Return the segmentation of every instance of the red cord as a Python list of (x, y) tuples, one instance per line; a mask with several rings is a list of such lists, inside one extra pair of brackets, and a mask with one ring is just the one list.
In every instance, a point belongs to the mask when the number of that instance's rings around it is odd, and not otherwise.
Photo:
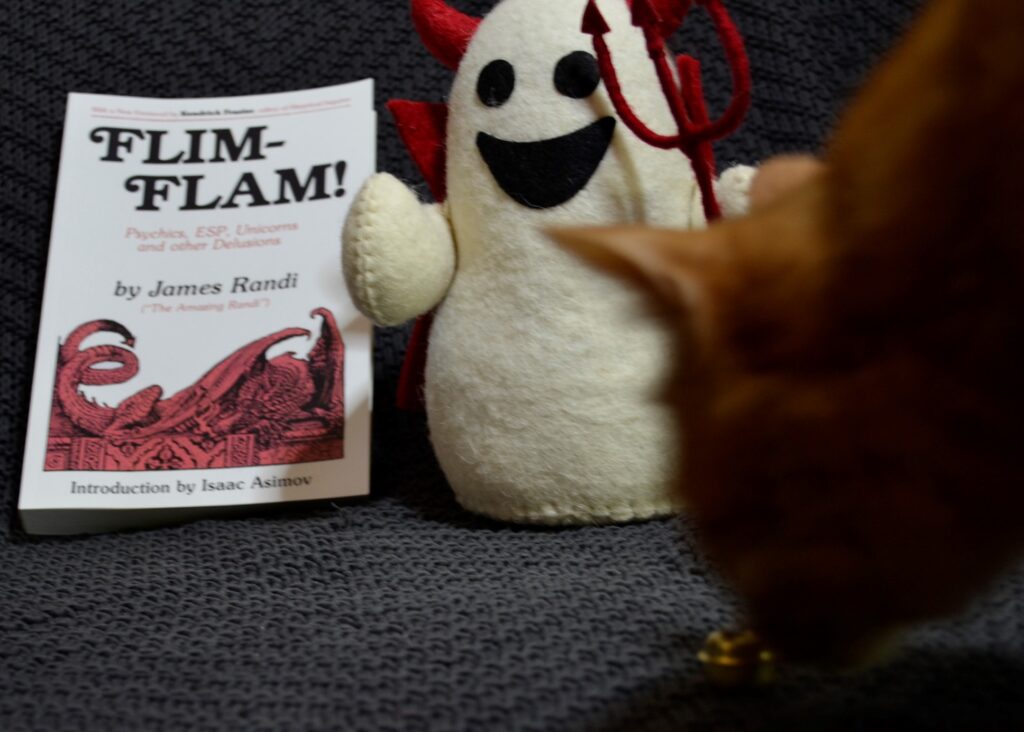
[[(679, 131), (675, 136), (660, 135), (647, 127), (626, 101), (604, 35), (611, 31), (594, 2), (590, 0), (585, 11), (582, 27), (584, 33), (592, 35), (600, 72), (613, 105), (627, 127), (645, 143), (661, 149), (679, 149), (690, 160), (702, 197), (706, 219), (711, 221), (721, 217), (721, 212), (714, 190), (716, 168), (712, 142), (730, 134), (738, 128), (750, 107), (751, 99), (751, 81), (749, 60), (742, 37), (721, 0), (697, 0), (710, 15), (731, 71), (733, 88), (733, 96), (726, 110), (718, 120), (712, 122), (709, 118), (702, 86), (700, 65), (696, 59), (685, 56), (677, 60), (678, 80), (674, 77), (665, 53), (664, 40), (666, 33), (665, 24), (654, 7), (645, 7), (643, 16), (634, 14), (634, 23), (642, 24), (649, 55), (654, 63), (659, 82)], [(680, 25), (685, 13), (677, 13)]]

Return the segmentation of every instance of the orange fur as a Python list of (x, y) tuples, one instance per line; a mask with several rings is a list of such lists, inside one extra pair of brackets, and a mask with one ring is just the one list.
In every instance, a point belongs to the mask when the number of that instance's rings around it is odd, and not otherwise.
[(848, 111), (828, 150), (824, 171), (752, 215), (697, 233), (628, 229), (563, 232), (556, 237), (583, 257), (646, 288), (678, 331), (681, 359), (669, 396), (681, 419), (687, 467), (680, 483), (705, 545), (747, 600), (754, 625), (786, 656), (800, 660), (843, 663), (862, 658), (882, 636), (902, 625), (955, 611), (1006, 567), (1024, 545), (1024, 450), (1018, 443), (1024, 403), (1020, 372), (1024, 362), (1024, 218), (1019, 214), (1024, 151), (1024, 3), (1001, 0), (937, 0)]

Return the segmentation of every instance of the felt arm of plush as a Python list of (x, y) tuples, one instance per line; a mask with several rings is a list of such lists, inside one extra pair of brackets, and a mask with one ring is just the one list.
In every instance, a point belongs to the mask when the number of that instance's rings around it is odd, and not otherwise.
[[(752, 166), (738, 165), (724, 171), (714, 184), (716, 195), (724, 218), (740, 217), (748, 213), (750, 208), (750, 192), (753, 181), (757, 175), (758, 169)], [(694, 182), (690, 204), (690, 228), (701, 229), (707, 225), (699, 186)]]
[(751, 184), (757, 173), (757, 168), (744, 165), (738, 165), (724, 171), (715, 184), (715, 189), (724, 217), (731, 218), (745, 215), (749, 210)]
[(393, 176), (382, 172), (367, 180), (352, 206), (343, 231), (343, 270), (349, 291), (357, 308), (379, 325), (397, 325), (434, 308), (446, 294), (455, 270), (455, 246), (449, 223), (441, 205), (421, 203), (414, 192)]

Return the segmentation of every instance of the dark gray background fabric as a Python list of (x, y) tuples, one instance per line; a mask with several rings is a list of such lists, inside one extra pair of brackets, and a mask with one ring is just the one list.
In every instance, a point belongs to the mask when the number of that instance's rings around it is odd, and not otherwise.
[[(272, 508), (249, 516), (87, 538), (30, 538), (19, 532), (15, 508), (24, 426), (65, 97), (69, 90), (164, 97), (274, 92), (376, 76), (379, 106), (389, 97), (441, 100), (451, 75), (421, 49), (402, 0), (123, 0), (100, 2), (5, 0), (0, 7), (0, 540), (0, 730), (74, 730), (219, 729), (476, 730), (876, 729), (884, 722), (903, 728), (1003, 729), (1024, 727), (1024, 572), (1013, 573), (963, 617), (919, 629), (891, 664), (862, 674), (838, 675), (790, 669), (770, 692), (727, 694), (703, 684), (693, 654), (706, 633), (734, 617), (734, 603), (699, 556), (685, 520), (566, 530), (517, 529), (477, 518), (458, 509), (434, 461), (420, 419), (394, 412), (390, 400), (407, 333), (401, 328), (378, 333), (373, 495), (366, 501)], [(756, 106), (743, 132), (718, 148), (723, 162), (751, 162), (776, 152), (817, 147), (844, 99), (905, 25), (917, 3), (910, 0), (730, 0), (748, 41), (756, 76)], [(419, 182), (386, 115), (381, 115), (380, 168)], [(716, 53), (701, 22), (688, 38), (707, 55)], [(712, 65), (707, 86), (723, 90), (727, 76)], [(465, 0), (459, 8), (483, 13), (492, 3)]]

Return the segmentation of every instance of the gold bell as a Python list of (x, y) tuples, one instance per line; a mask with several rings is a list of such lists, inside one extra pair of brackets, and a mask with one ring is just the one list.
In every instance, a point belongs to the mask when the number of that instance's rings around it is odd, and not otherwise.
[(726, 631), (718, 630), (708, 636), (698, 656), (708, 679), (717, 686), (732, 688), (769, 685), (774, 682), (776, 675), (776, 661), (774, 653), (766, 647), (758, 636), (752, 630), (736, 631)]

